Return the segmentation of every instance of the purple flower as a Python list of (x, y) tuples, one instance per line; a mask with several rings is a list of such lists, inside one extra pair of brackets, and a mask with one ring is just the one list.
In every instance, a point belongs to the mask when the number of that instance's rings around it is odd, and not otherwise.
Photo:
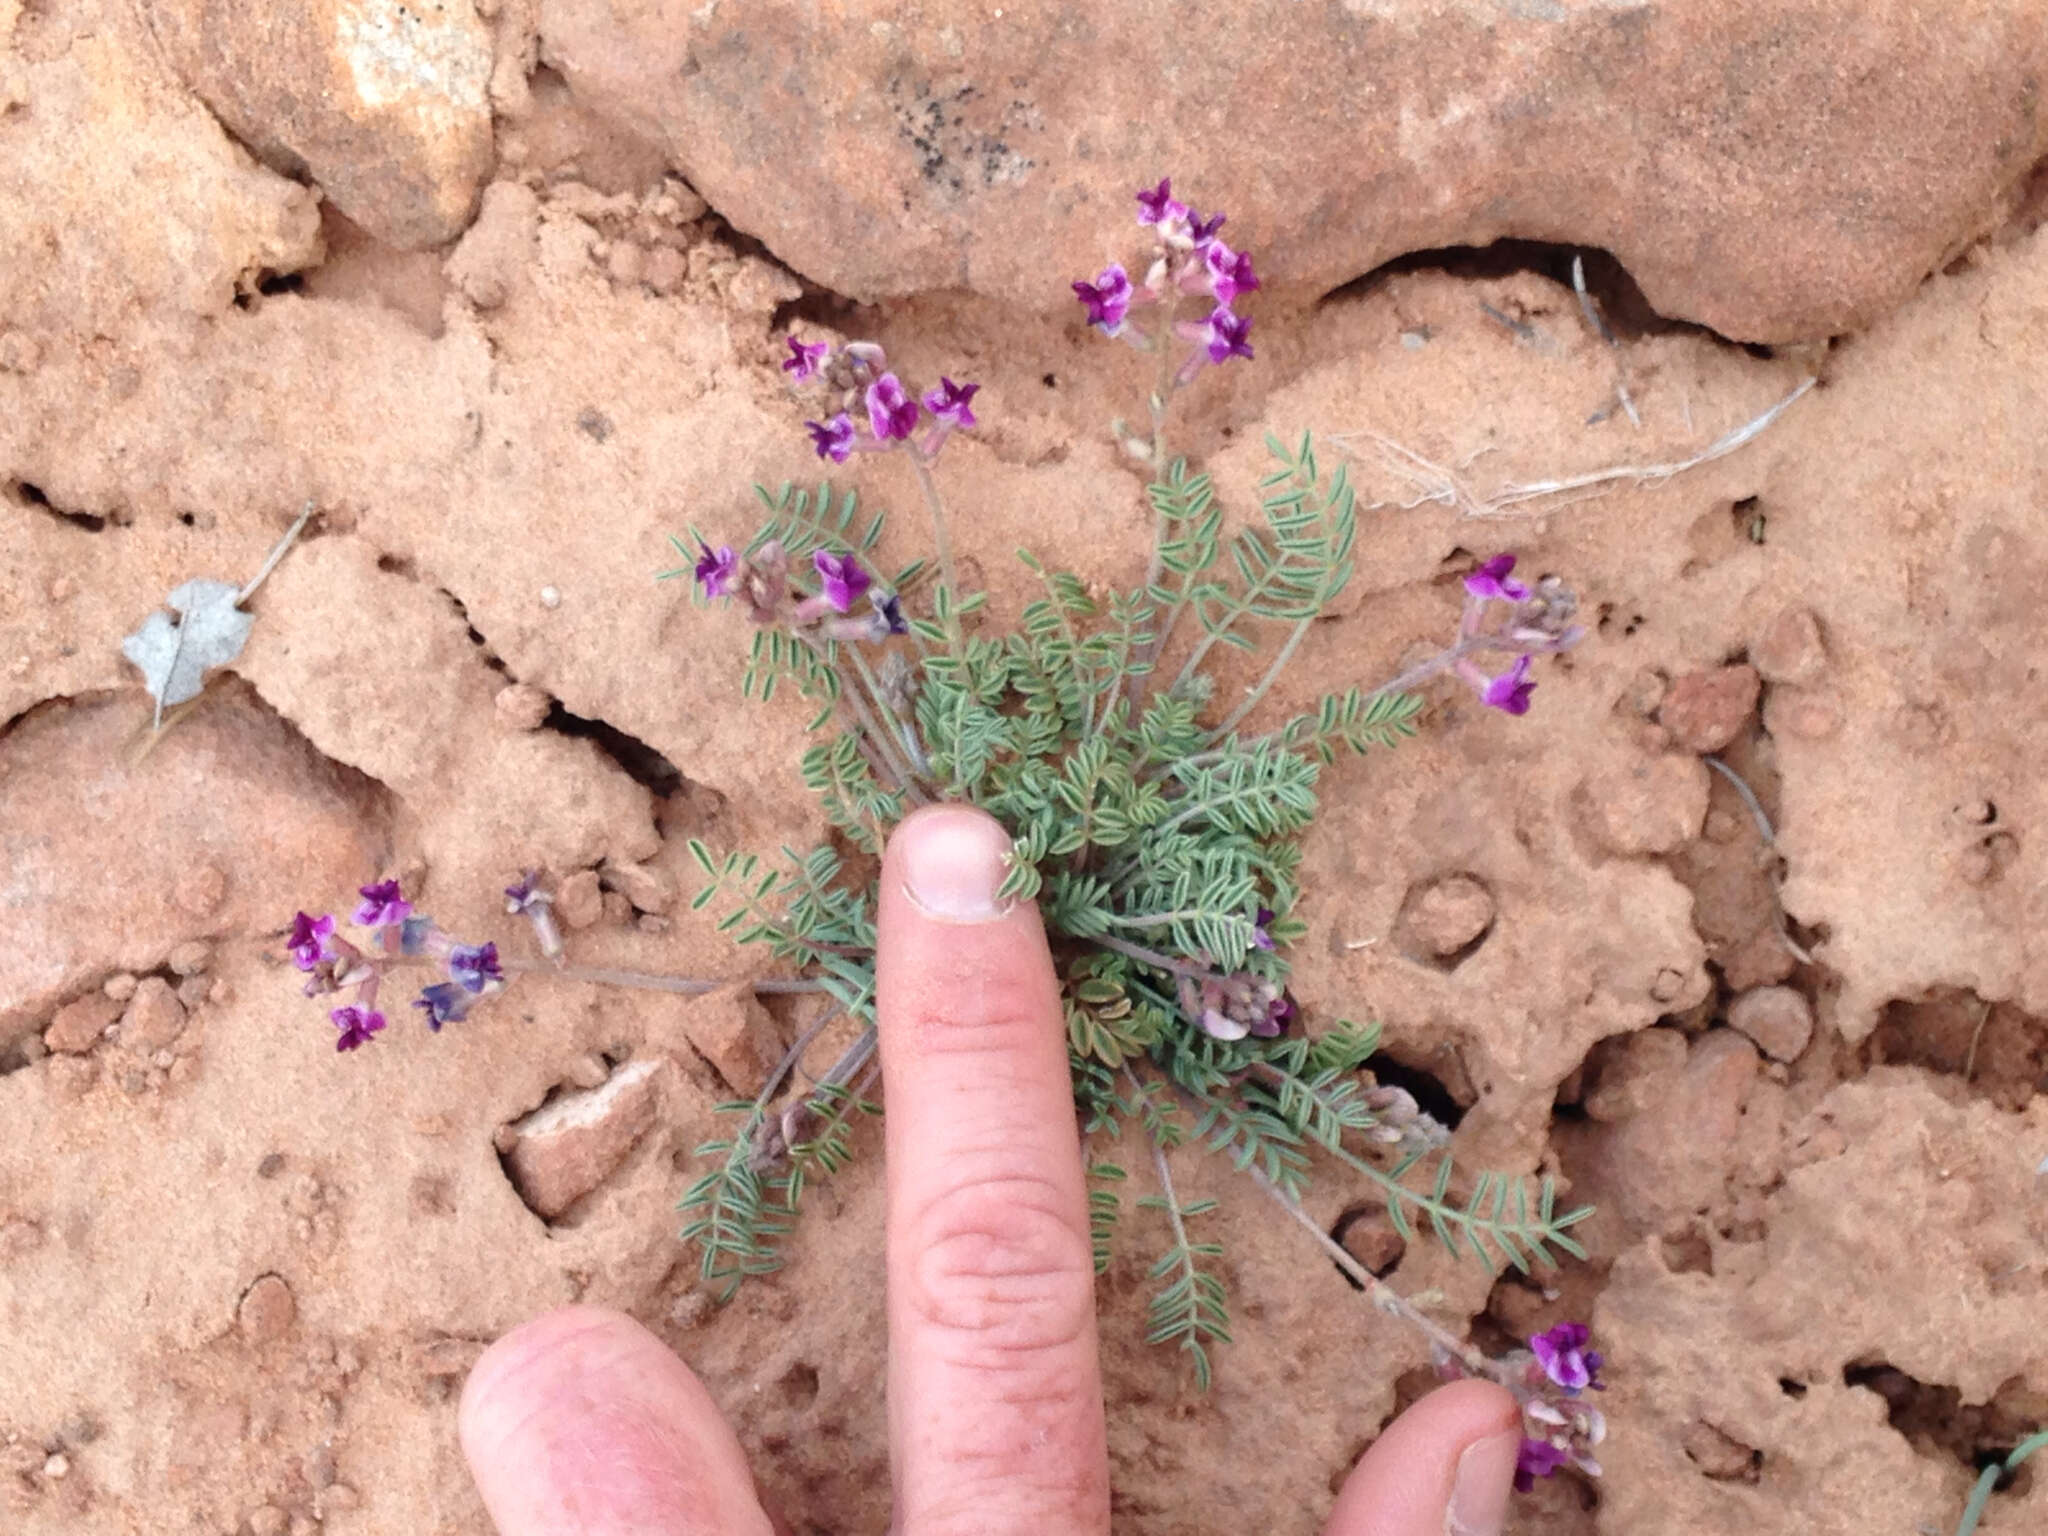
[(871, 427), (876, 439), (884, 441), (907, 439), (915, 429), (919, 418), (918, 404), (907, 393), (894, 373), (885, 373), (867, 388), (865, 398)]
[(1140, 190), (1136, 195), (1139, 206), (1138, 222), (1142, 227), (1165, 224), (1186, 216), (1188, 211), (1185, 205), (1172, 198), (1170, 178), (1163, 178), (1154, 188)]
[(1603, 1359), (1599, 1352), (1585, 1349), (1591, 1334), (1585, 1324), (1567, 1321), (1529, 1338), (1529, 1344), (1550, 1380), (1573, 1397), (1589, 1387), (1599, 1391), (1604, 1389), (1597, 1377)]
[(1221, 364), (1234, 355), (1251, 359), (1255, 354), (1247, 339), (1251, 320), (1236, 315), (1225, 306), (1219, 305), (1208, 318), (1202, 330), (1202, 343), (1209, 363)]
[(1198, 1026), (1214, 1039), (1227, 1042), (1243, 1039), (1249, 1031), (1247, 1025), (1231, 1016), (1220, 1008), (1210, 1007), (1202, 1010), (1197, 1018)]
[(694, 566), (694, 576), (707, 599), (723, 597), (729, 594), (738, 572), (738, 557), (731, 546), (722, 546), (714, 551), (700, 539), (701, 554)]
[(332, 937), (336, 922), (332, 915), (324, 915), (316, 919), (301, 911), (295, 914), (287, 945), (297, 968), (304, 972), (312, 972), (323, 962), (337, 958)]
[(1256, 912), (1253, 940), (1253, 947), (1271, 952), (1275, 947), (1269, 928), (1277, 915), (1270, 909), (1259, 907)]
[(822, 549), (814, 554), (813, 563), (821, 582), (824, 595), (835, 611), (845, 615), (872, 584), (872, 579), (853, 555), (834, 555)]
[(1238, 294), (1257, 290), (1260, 286), (1248, 253), (1234, 252), (1220, 240), (1211, 240), (1202, 253), (1211, 291), (1219, 305), (1228, 306)]
[(517, 884), (505, 888), (504, 893), (507, 898), (507, 913), (512, 914), (523, 913), (535, 906), (549, 905), (550, 897), (541, 887), (541, 875), (539, 871), (525, 871)]
[(908, 625), (901, 611), (899, 596), (892, 594), (876, 603), (877, 610), (886, 624), (888, 633), (893, 636), (900, 636), (908, 633)]
[(335, 1050), (343, 1052), (355, 1050), (370, 1040), (372, 1036), (386, 1027), (386, 1021), (381, 1012), (352, 1005), (331, 1010), (330, 1018), (340, 1032)]
[(1514, 1479), (1514, 1488), (1521, 1493), (1531, 1491), (1537, 1478), (1550, 1476), (1570, 1460), (1568, 1452), (1548, 1442), (1524, 1437), (1519, 1448)]
[(924, 409), (939, 420), (959, 428), (972, 428), (977, 424), (969, 402), (981, 386), (976, 383), (957, 384), (949, 378), (941, 376), (941, 387), (927, 392), (923, 399)]
[(845, 463), (854, 446), (854, 426), (849, 415), (843, 412), (826, 422), (806, 421), (805, 425), (812, 438), (817, 455), (821, 458), (828, 458), (837, 463)]
[(1524, 583), (1511, 579), (1509, 574), (1517, 563), (1514, 554), (1499, 554), (1483, 563), (1464, 579), (1466, 591), (1476, 597), (1521, 602), (1530, 597), (1530, 588)]
[(412, 910), (411, 904), (402, 897), (400, 883), (394, 879), (358, 888), (362, 900), (352, 917), (355, 924), (375, 929), (402, 924)]
[(1481, 691), (1482, 702), (1512, 715), (1519, 716), (1527, 713), (1535, 684), (1529, 677), (1531, 658), (1525, 654), (1517, 657), (1513, 665), (1508, 671), (1490, 679)]
[(1204, 247), (1214, 240), (1216, 232), (1226, 221), (1226, 216), (1219, 212), (1204, 220), (1193, 209), (1187, 209), (1188, 237), (1197, 248)]
[(426, 1012), (430, 1030), (438, 1032), (445, 1023), (463, 1021), (476, 1001), (471, 993), (449, 981), (426, 986), (412, 1005)]
[(1126, 269), (1121, 264), (1112, 264), (1098, 273), (1093, 283), (1078, 280), (1072, 284), (1073, 290), (1087, 308), (1089, 323), (1101, 326), (1108, 335), (1115, 336), (1122, 330), (1132, 299), (1132, 288)]
[(503, 979), (495, 943), (487, 943), (481, 946), (455, 945), (446, 957), (449, 974), (467, 993), (481, 994), (489, 984)]
[(1260, 1038), (1275, 1038), (1284, 1035), (1298, 1013), (1298, 1009), (1292, 998), (1283, 992), (1269, 1003), (1264, 1018), (1252, 1024), (1250, 1034)]
[(785, 339), (790, 355), (781, 364), (781, 368), (797, 382), (807, 381), (816, 374), (829, 350), (828, 345), (821, 343), (805, 343), (792, 334)]

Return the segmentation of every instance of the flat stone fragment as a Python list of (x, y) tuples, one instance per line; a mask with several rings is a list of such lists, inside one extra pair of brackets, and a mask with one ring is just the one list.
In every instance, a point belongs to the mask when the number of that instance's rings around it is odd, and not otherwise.
[(151, 8), (154, 28), (184, 80), (259, 158), (286, 175), (312, 178), (341, 212), (378, 240), (405, 250), (451, 242), (468, 223), (494, 156), (488, 84), (493, 62), (491, 35), (467, 0), (421, 5), (395, 0), (319, 0), (280, 6), (260, 0), (173, 0)]
[(1267, 284), (1318, 296), (1405, 253), (1514, 237), (1602, 248), (1615, 254), (1657, 310), (1746, 341), (1804, 340), (1865, 326), (2001, 217), (2048, 140), (2036, 83), (2048, 75), (2048, 41), (2031, 6), (1980, 7), (1964, 30), (1943, 6), (1845, 7), (1837, 0), (1720, 0), (1682, 7), (1489, 1), (1209, 7), (1194, 45), (1179, 9), (1160, 0), (1086, 8), (894, 0), (834, 8), (787, 0), (690, 7), (664, 0), (541, 0), (540, 53), (587, 107), (662, 150), (710, 205), (808, 279), (860, 301), (956, 287), (1042, 310), (1077, 310), (1066, 285), (1137, 241), (1132, 192), (1170, 173), (1178, 196), (1229, 215), (1226, 239), (1255, 253)]

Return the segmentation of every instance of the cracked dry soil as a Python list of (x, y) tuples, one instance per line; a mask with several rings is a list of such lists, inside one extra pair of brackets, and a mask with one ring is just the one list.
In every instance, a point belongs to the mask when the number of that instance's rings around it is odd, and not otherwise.
[[(967, 564), (1003, 616), (1024, 599), (1023, 544), (1103, 583), (1135, 579), (1148, 537), (1141, 488), (1102, 430), (1141, 391), (1140, 366), (1072, 322), (960, 291), (859, 308), (795, 277), (667, 171), (657, 147), (534, 64), (531, 7), (495, 16), (497, 165), (454, 245), (400, 251), (230, 141), (114, 7), (0, 8), (14, 106), (0, 122), (49, 238), (11, 252), (0, 342), (0, 1527), (23, 1532), (485, 1531), (454, 1442), (453, 1393), (484, 1341), (572, 1297), (629, 1309), (689, 1357), (735, 1422), (768, 1492), (800, 1532), (879, 1529), (886, 1519), (878, 1141), (812, 1200), (785, 1273), (718, 1310), (697, 1293), (671, 1210), (718, 1100), (751, 1089), (802, 1021), (792, 1009), (529, 980), (440, 1038), (402, 1028), (340, 1060), (278, 944), (288, 916), (395, 873), (449, 929), (518, 947), (497, 892), (519, 868), (546, 866), (572, 887), (569, 944), (580, 963), (737, 976), (741, 963), (688, 903), (687, 837), (764, 849), (821, 835), (794, 768), (804, 711), (739, 699), (743, 622), (654, 582), (671, 530), (745, 531), (749, 483), (812, 475), (773, 346), (787, 324), (872, 333), (914, 374), (979, 377), (985, 428), (947, 450)], [(1468, 561), (1506, 547), (1580, 591), (1594, 629), (1516, 722), (1439, 691), (1416, 743), (1332, 770), (1309, 854), (1296, 987), (1311, 1016), (1383, 1020), (1388, 1072), (1442, 1112), (1464, 1165), (1552, 1172), (1598, 1207), (1588, 1265), (1500, 1282), (1397, 1234), (1334, 1175), (1313, 1201), (1359, 1257), (1497, 1345), (1567, 1316), (1588, 1317), (1612, 1364), (1605, 1479), (1551, 1481), (1518, 1507), (1516, 1532), (1809, 1536), (1950, 1527), (1980, 1462), (2047, 1420), (2048, 816), (2043, 737), (2048, 245), (2019, 218), (1852, 335), (1775, 353), (1657, 318), (1609, 259), (1591, 268), (1619, 345), (1585, 325), (1561, 246), (1419, 252), (1329, 294), (1267, 295), (1256, 365), (1198, 390), (1175, 438), (1242, 512), (1270, 429), (1347, 444), (1365, 511), (1354, 591), (1312, 634), (1275, 710), (1382, 675), (1451, 622)], [(1143, 1340), (1144, 1242), (1100, 1282), (1120, 1531), (1312, 1530), (1349, 1461), (1429, 1379), (1424, 1354), (1216, 1169), (1188, 1158), (1189, 1198), (1216, 1193), (1238, 1326), (1207, 1397)], [(260, 595), (249, 648), (158, 745), (118, 640), (179, 580), (248, 570), (308, 496), (320, 515)], [(1691, 455), (1819, 371), (1821, 384), (1743, 450), (1669, 479), (1487, 512), (1491, 488)], [(1994, 1498), (1986, 1533), (2048, 1526), (2039, 1473)], [(1454, 469), (1473, 501), (1432, 500), (1375, 436)], [(132, 134), (155, 135), (161, 181), (140, 199), (112, 172)], [(857, 477), (865, 500), (914, 510), (915, 487), (884, 463)], [(537, 1124), (564, 1144), (538, 1171), (519, 1148)], [(126, 118), (72, 117), (86, 80)]]

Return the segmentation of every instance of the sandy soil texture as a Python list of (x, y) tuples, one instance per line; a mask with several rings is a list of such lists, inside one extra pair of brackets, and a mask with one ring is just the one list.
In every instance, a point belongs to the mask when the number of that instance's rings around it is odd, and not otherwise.
[[(947, 449), (968, 569), (1014, 615), (1024, 544), (1102, 584), (1138, 578), (1149, 532), (1141, 485), (1105, 429), (1143, 396), (1142, 361), (1087, 333), (1064, 285), (1125, 248), (1130, 186), (1173, 170), (1277, 275), (1253, 302), (1259, 358), (1199, 390), (1175, 440), (1244, 512), (1272, 430), (1318, 432), (1361, 487), (1360, 576), (1272, 707), (1387, 675), (1454, 623), (1461, 572), (1502, 548), (1577, 588), (1591, 631), (1516, 721), (1438, 688), (1416, 743), (1332, 769), (1308, 864), (1295, 988), (1313, 1018), (1378, 1017), (1398, 1076), (1450, 1119), (1465, 1164), (1553, 1174), (1598, 1208), (1590, 1262), (1531, 1284), (1399, 1244), (1334, 1174), (1318, 1184), (1316, 1216), (1487, 1344), (1588, 1317), (1611, 1364), (1604, 1480), (1547, 1482), (1518, 1511), (1521, 1536), (1839, 1536), (1951, 1529), (1981, 1460), (2048, 1422), (2048, 714), (2048, 243), (2039, 234), (2041, 8), (1977, 4), (1930, 34), (1918, 6), (1784, 5), (1352, 4), (1227, 41), (1245, 64), (1237, 122), (1199, 70), (1148, 97), (1168, 6), (1107, 23), (889, 3), (844, 38), (799, 5), (320, 0), (282, 24), (255, 0), (0, 0), (0, 1529), (16, 1533), (485, 1532), (454, 1438), (454, 1393), (483, 1343), (539, 1309), (577, 1298), (631, 1310), (703, 1374), (796, 1531), (884, 1527), (879, 1141), (814, 1197), (784, 1273), (719, 1310), (697, 1291), (672, 1208), (719, 1100), (753, 1090), (798, 1023), (791, 1009), (529, 980), (438, 1039), (408, 1026), (345, 1058), (280, 948), (284, 923), (394, 874), (449, 928), (530, 954), (498, 891), (526, 866), (568, 882), (571, 953), (585, 964), (740, 977), (745, 963), (698, 913), (685, 838), (771, 849), (822, 830), (795, 771), (805, 711), (740, 698), (745, 620), (654, 582), (674, 530), (748, 531), (752, 483), (816, 473), (775, 357), (781, 332), (874, 336), (915, 375), (979, 378), (982, 429)], [(1238, 1326), (1208, 1396), (1143, 1339), (1144, 1247), (1100, 1283), (1120, 1531), (1313, 1530), (1350, 1460), (1429, 1379), (1426, 1355), (1225, 1171), (1187, 1157), (1185, 1193), (1217, 1195)], [(316, 517), (257, 598), (249, 647), (161, 742), (119, 640), (184, 579), (245, 579), (308, 500)], [(1529, 496), (1528, 485), (1682, 463), (1817, 377), (1753, 442), (1696, 467)], [(2048, 1529), (2048, 1473), (1993, 1499), (1990, 1536)], [(910, 510), (916, 485), (889, 462), (859, 475), (864, 499)], [(1342, 61), (1357, 90), (1293, 84), (1286, 51)], [(1578, 248), (1616, 340), (1589, 326), (1569, 277)]]

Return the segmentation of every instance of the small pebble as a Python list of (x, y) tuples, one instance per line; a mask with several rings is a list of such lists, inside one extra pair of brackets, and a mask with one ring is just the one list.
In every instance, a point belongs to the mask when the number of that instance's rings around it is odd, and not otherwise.
[(135, 993), (139, 979), (132, 974), (124, 972), (118, 972), (106, 978), (102, 985), (102, 990), (107, 997), (118, 1002), (125, 1002)]
[(538, 597), (542, 606), (551, 610), (559, 607), (561, 602), (561, 594), (556, 587), (550, 585), (542, 588)]
[[(186, 1026), (186, 1010), (179, 998), (160, 976), (150, 976), (143, 979), (131, 998), (121, 1021), (122, 1036), (131, 1048), (140, 1052), (154, 1052), (173, 1043)], [(157, 1065), (168, 1066), (170, 1061), (164, 1060)]]
[(1810, 1045), (1814, 1027), (1812, 1008), (1805, 995), (1790, 986), (1757, 987), (1740, 995), (1729, 1008), (1728, 1023), (1753, 1041), (1768, 1056), (1782, 1062), (1793, 1061)]
[(331, 1446), (322, 1444), (311, 1448), (302, 1459), (302, 1470), (307, 1482), (317, 1489), (327, 1489), (335, 1482), (337, 1473), (335, 1458)]
[(1659, 706), (1659, 719), (1680, 746), (1695, 753), (1717, 752), (1729, 745), (1755, 710), (1761, 685), (1756, 670), (1746, 665), (1736, 664), (1685, 674), (1674, 681)]
[(571, 930), (581, 930), (590, 927), (604, 915), (604, 902), (598, 874), (595, 870), (585, 869), (566, 876), (554, 894), (555, 910), (563, 926)]
[(61, 1452), (48, 1457), (42, 1468), (43, 1476), (51, 1480), (60, 1480), (67, 1476), (70, 1469), (69, 1459)]
[(170, 952), (168, 958), (169, 968), (182, 978), (203, 972), (209, 967), (212, 956), (211, 947), (203, 941), (191, 940), (176, 945)]
[(1826, 670), (1827, 658), (1817, 619), (1810, 610), (1793, 606), (1778, 613), (1750, 647), (1750, 656), (1762, 678), (1773, 683), (1803, 684), (1812, 682)]
[(642, 280), (656, 292), (665, 296), (675, 293), (684, 283), (687, 273), (687, 264), (682, 254), (666, 246), (648, 251), (643, 267)]
[(173, 902), (183, 911), (193, 917), (208, 917), (219, 908), (226, 895), (226, 876), (222, 870), (212, 864), (201, 864), (188, 869), (178, 878), (173, 891)]
[(574, 1086), (581, 1089), (592, 1089), (600, 1086), (607, 1080), (610, 1070), (603, 1057), (595, 1052), (586, 1052), (572, 1060), (565, 1069), (564, 1078)]
[(657, 870), (628, 862), (614, 863), (608, 862), (601, 872), (601, 879), (607, 887), (623, 892), (635, 908), (643, 912), (658, 914), (667, 913), (674, 900), (674, 887), (665, 875)]
[(496, 693), (493, 706), (497, 720), (505, 729), (524, 732), (539, 729), (548, 716), (553, 701), (546, 691), (531, 684), (510, 684)]

